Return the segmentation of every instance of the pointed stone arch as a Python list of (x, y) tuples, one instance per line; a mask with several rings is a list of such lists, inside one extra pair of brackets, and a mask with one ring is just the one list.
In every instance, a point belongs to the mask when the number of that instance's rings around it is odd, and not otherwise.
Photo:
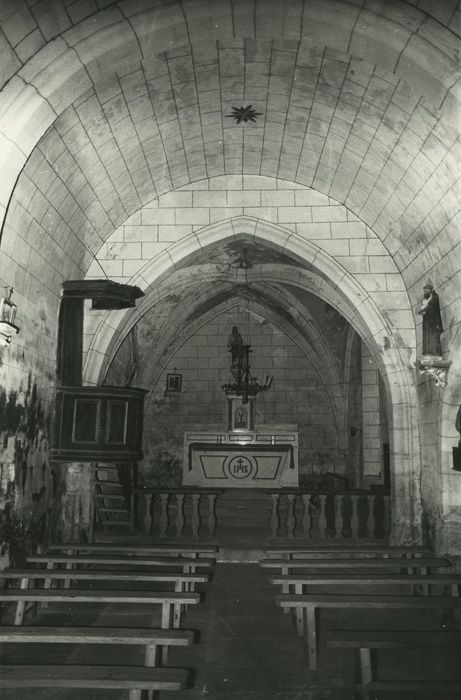
[[(275, 326), (279, 328), (305, 355), (314, 369), (329, 398), (335, 421), (338, 439), (338, 451), (342, 452), (344, 448), (344, 423), (343, 400), (338, 373), (331, 360), (330, 352), (324, 340), (317, 335), (311, 343), (317, 342), (321, 349), (320, 355), (315, 352), (312, 344), (279, 315), (259, 302), (239, 295), (223, 302), (192, 322), (180, 336), (175, 338), (173, 334), (166, 336), (163, 340), (160, 360), (156, 366), (156, 358), (150, 357), (147, 364), (141, 374), (139, 385), (151, 391), (147, 402), (149, 401), (157, 383), (169, 360), (196, 332), (200, 327), (206, 324), (215, 317), (239, 305), (245, 306), (249, 312), (262, 316)], [(183, 318), (178, 320), (180, 326)], [(196, 306), (201, 302), (198, 298)]]
[[(155, 293), (155, 286), (173, 270), (180, 270), (189, 257), (205, 250), (214, 244), (221, 244), (227, 239), (240, 237), (274, 247), (302, 265), (306, 276), (311, 275), (317, 282), (315, 293), (343, 314), (358, 331), (378, 362), (388, 395), (392, 476), (393, 537), (397, 541), (416, 541), (421, 535), (420, 457), (414, 370), (410, 364), (412, 348), (398, 342), (402, 335), (411, 336), (415, 347), (414, 330), (390, 322), (390, 316), (385, 305), (375, 303), (372, 292), (367, 292), (359, 283), (356, 278), (329, 255), (302, 237), (277, 225), (253, 217), (239, 216), (201, 229), (172, 245), (146, 264), (131, 282), (142, 287), (146, 294), (147, 305), (150, 293)], [(110, 343), (95, 341), (87, 360), (86, 369), (93, 373), (93, 382), (101, 368), (101, 359), (113, 353), (114, 324), (111, 318), (111, 333), (104, 329), (99, 338), (110, 338)], [(128, 326), (129, 317), (125, 316), (118, 325), (119, 332)], [(138, 317), (142, 312), (142, 303), (135, 313)]]

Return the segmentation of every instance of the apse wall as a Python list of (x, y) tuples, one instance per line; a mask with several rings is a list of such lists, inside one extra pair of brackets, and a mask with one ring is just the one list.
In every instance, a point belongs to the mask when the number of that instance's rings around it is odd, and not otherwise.
[[(221, 385), (233, 380), (230, 371), (230, 355), (227, 344), (233, 325), (237, 326), (245, 342), (252, 344), (251, 372), (261, 383), (266, 373), (274, 378), (271, 388), (257, 396), (255, 418), (256, 426), (290, 424), (298, 425), (300, 450), (300, 472), (305, 475), (320, 474), (330, 471), (344, 472), (344, 456), (338, 453), (338, 437), (333, 413), (327, 392), (320, 378), (305, 355), (285, 334), (264, 319), (257, 319), (241, 306), (218, 316), (204, 325), (182, 345), (169, 361), (146, 403), (144, 426), (144, 445), (145, 457), (140, 467), (141, 480), (154, 485), (159, 474), (165, 479), (171, 468), (172, 478), (171, 485), (180, 485), (181, 481), (174, 482), (176, 464), (183, 465), (183, 432), (195, 426), (216, 428), (223, 431), (227, 430), (227, 401)], [(174, 371), (182, 374), (182, 390), (178, 394), (166, 391), (166, 374)]]

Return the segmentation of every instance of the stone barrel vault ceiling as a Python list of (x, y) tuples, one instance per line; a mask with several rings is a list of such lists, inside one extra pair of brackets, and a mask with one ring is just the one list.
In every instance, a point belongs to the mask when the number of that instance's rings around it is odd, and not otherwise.
[[(37, 22), (48, 39), (53, 21), (64, 33), (48, 58), (64, 70), (68, 46), (86, 65), (83, 91), (69, 107), (63, 94), (51, 126), (30, 155), (11, 198), (4, 233), (4, 253), (9, 254), (8, 228), (27, 239), (27, 244), (57, 272), (65, 269), (70, 277), (84, 274), (101, 243), (130, 215), (158, 195), (202, 178), (231, 173), (261, 174), (307, 185), (342, 202), (378, 234), (394, 257), (411, 295), (413, 284), (419, 288), (426, 264), (426, 243), (439, 235), (438, 255), (442, 259), (459, 231), (453, 220), (458, 210), (458, 121), (453, 118), (457, 102), (458, 61), (453, 47), (459, 14), (454, 3), (448, 1), (444, 11), (436, 8), (437, 3), (365, 2), (362, 7), (352, 2), (223, 3), (182, 2), (156, 3), (118, 2), (71, 29), (72, 16), (78, 21), (76, 2), (57, 17), (40, 14), (41, 2), (30, 8), (30, 29)], [(263, 114), (254, 123), (238, 124), (226, 117), (234, 107), (248, 104)], [(21, 81), (37, 83), (49, 74), (37, 64), (20, 70)], [(443, 283), (449, 284), (456, 273), (447, 255)], [(442, 23), (450, 26), (453, 44), (439, 41)], [(103, 47), (99, 58), (94, 43), (99, 31)], [(12, 12), (4, 30), (11, 26), (16, 15)]]
[[(244, 2), (240, 0), (155, 2), (82, 3), (49, 3), (44, 0), (38, 3), (6, 3), (0, 26), (11, 50), (4, 77), (9, 81), (0, 113), (0, 133), (27, 158), (13, 192), (0, 200), (8, 206), (2, 236), (2, 263), (11, 260), (24, 267), (24, 290), (34, 299), (34, 280), (40, 280), (57, 297), (61, 278), (84, 277), (99, 251), (117, 228), (156, 198), (204, 179), (236, 174), (272, 178), (310, 188), (342, 204), (380, 238), (400, 272), (414, 307), (427, 269), (433, 269), (442, 298), (452, 299), (461, 281), (454, 251), (459, 252), (459, 113), (458, 8), (456, 3), (413, 2), (342, 1)], [(260, 115), (253, 121), (239, 123), (228, 117), (235, 108), (251, 105)], [(44, 101), (12, 120), (23, 93)], [(231, 202), (223, 219), (233, 215)]]

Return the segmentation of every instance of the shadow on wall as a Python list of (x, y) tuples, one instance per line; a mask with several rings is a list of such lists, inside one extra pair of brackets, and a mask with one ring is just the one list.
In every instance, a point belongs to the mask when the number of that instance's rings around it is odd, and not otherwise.
[(147, 436), (147, 442), (144, 446), (145, 458), (139, 466), (138, 475), (140, 485), (152, 488), (177, 488), (182, 486), (182, 455), (183, 427), (178, 425), (178, 421), (175, 419), (177, 404), (179, 400), (179, 396), (169, 396), (165, 392), (161, 392), (153, 398), (150, 417), (153, 425)]
[(37, 385), (29, 372), (26, 387), (20, 386), (18, 390), (7, 392), (0, 386), (0, 554), (14, 564), (21, 561), (26, 553), (36, 551), (38, 547), (45, 546), (52, 521), (56, 519), (58, 509), (52, 509), (53, 500), (56, 495), (55, 479), (50, 465), (49, 439), (51, 419), (51, 409), (46, 410), (39, 396)]
[(143, 463), (141, 475), (142, 485), (151, 488), (179, 488), (182, 484), (182, 469), (181, 460), (175, 455), (164, 450), (160, 450), (149, 456)]

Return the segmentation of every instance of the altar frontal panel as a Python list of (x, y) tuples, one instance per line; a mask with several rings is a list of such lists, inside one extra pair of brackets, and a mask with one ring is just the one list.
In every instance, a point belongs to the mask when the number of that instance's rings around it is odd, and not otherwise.
[(275, 436), (271, 436), (271, 444), (262, 444), (253, 435), (251, 441), (240, 444), (232, 444), (227, 436), (221, 435), (219, 443), (195, 440), (193, 435), (185, 435), (185, 444), (183, 482), (186, 485), (194, 485), (203, 487), (254, 488), (274, 488), (290, 486), (298, 487), (298, 446), (297, 433), (281, 435), (277, 443)]

